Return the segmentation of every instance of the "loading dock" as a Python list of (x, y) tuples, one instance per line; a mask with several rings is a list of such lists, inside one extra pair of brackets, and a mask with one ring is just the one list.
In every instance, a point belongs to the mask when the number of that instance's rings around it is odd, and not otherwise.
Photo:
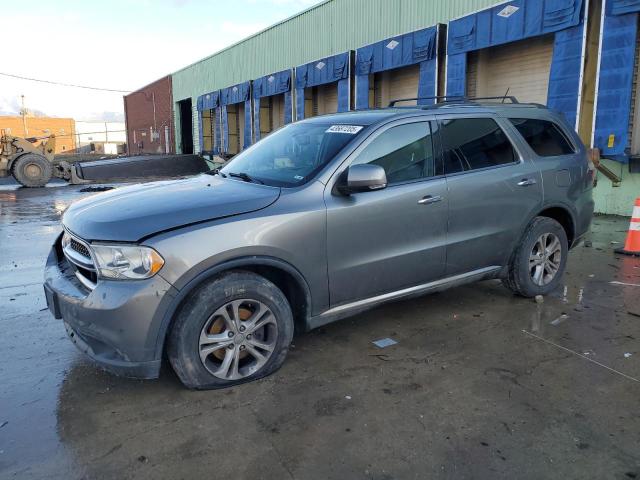
[(271, 132), (292, 121), (293, 113), (291, 82), (291, 70), (286, 70), (264, 76), (253, 81), (253, 115), (254, 137), (256, 142)]
[(251, 145), (251, 113), (250, 82), (249, 81), (220, 90), (220, 111), (222, 131), (222, 144), (221, 153), (225, 156), (233, 156), (241, 151)]
[(197, 102), (197, 106), (199, 122), (200, 154), (207, 156), (211, 156), (219, 154), (220, 150), (220, 140), (221, 136), (219, 132), (220, 124), (219, 91), (215, 91), (199, 96)]
[(552, 54), (553, 50), (553, 35), (545, 35), (531, 39), (522, 40), (509, 44), (496, 46), (470, 52), (467, 59), (468, 72), (467, 77), (467, 96), (472, 97), (490, 97), (507, 95), (512, 95), (523, 101), (543, 104), (547, 104), (547, 98)]
[(448, 28), (446, 82), (446, 96), (493, 96), (514, 95), (521, 101), (541, 103), (563, 113), (571, 125), (578, 127), (582, 92), (586, 42), (587, 0), (517, 0), (486, 9), (451, 21)]
[(178, 102), (180, 137), (180, 153), (187, 154), (193, 154), (193, 127), (192, 104), (191, 97)]
[[(433, 97), (438, 95), (438, 41), (440, 25), (383, 40), (357, 49), (355, 60), (356, 109), (379, 108), (385, 106), (393, 99), (424, 97)], [(422, 100), (417, 103), (421, 104), (433, 103), (433, 100)], [(415, 102), (404, 102), (403, 105), (417, 104)]]
[(640, 50), (639, 45), (638, 27), (640, 7), (640, 0), (604, 0), (598, 70), (598, 79), (592, 145), (600, 149), (602, 156), (627, 163), (630, 157), (640, 155), (640, 111), (638, 89), (638, 58)]
[(350, 89), (350, 72), (351, 68), (350, 53), (346, 52), (296, 67), (295, 72), (296, 96), (296, 119), (298, 120), (324, 114), (349, 111), (351, 102)]

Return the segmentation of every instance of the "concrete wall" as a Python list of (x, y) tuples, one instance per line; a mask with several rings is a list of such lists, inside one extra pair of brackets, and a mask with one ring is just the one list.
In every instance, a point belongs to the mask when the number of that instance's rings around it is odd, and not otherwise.
[(613, 187), (611, 181), (601, 174), (598, 174), (598, 184), (594, 191), (595, 209), (597, 213), (602, 213), (626, 216), (630, 216), (635, 202), (636, 198), (640, 197), (640, 174), (629, 174), (628, 165), (609, 160), (601, 160), (601, 163), (618, 175), (622, 180), (621, 184), (617, 187)]
[(38, 117), (26, 116), (26, 133), (24, 127), (22, 116), (0, 116), (0, 131), (5, 129), (7, 134), (20, 137), (46, 137), (52, 134), (56, 135), (56, 146), (55, 153), (71, 152), (76, 148), (75, 141), (75, 121), (71, 118)]
[(124, 97), (125, 118), (127, 135), (128, 152), (132, 154), (141, 153), (175, 153), (175, 141), (173, 117), (172, 84), (172, 76), (166, 76)]

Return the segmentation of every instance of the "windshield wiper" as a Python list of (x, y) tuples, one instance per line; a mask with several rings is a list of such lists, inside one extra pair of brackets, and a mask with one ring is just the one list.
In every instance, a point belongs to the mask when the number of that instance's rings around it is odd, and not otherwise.
[(256, 178), (252, 177), (246, 173), (244, 172), (234, 173), (236, 172), (231, 172), (228, 174), (230, 177), (239, 178), (246, 182), (253, 183), (264, 184), (264, 182)]
[(212, 176), (216, 175), (220, 175), (221, 177), (226, 178), (227, 176), (226, 174), (222, 172), (219, 168), (216, 168), (204, 173), (206, 173), (208, 175), (212, 175)]

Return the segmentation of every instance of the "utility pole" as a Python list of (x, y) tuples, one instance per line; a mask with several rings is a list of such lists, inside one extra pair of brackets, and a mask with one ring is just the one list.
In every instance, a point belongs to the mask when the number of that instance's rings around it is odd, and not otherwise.
[(23, 124), (24, 136), (27, 137), (28, 135), (27, 125), (26, 120), (26, 110), (24, 100), (24, 95), (21, 95), (21, 112)]

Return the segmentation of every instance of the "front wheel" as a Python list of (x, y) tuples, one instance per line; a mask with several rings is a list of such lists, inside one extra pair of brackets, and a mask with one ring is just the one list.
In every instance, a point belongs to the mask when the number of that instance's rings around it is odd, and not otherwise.
[(185, 386), (198, 389), (213, 389), (231, 386), (260, 378), (276, 371), (284, 363), (294, 331), (292, 312), (285, 296), (278, 287), (266, 279), (250, 272), (234, 271), (225, 274), (204, 285), (191, 294), (177, 316), (168, 339), (168, 356), (174, 370)]
[(507, 278), (503, 280), (504, 284), (515, 293), (527, 297), (533, 297), (537, 295), (546, 295), (555, 289), (560, 282), (566, 266), (568, 251), (568, 243), (565, 229), (556, 221), (547, 217), (536, 217), (528, 226), (510, 261)]
[(12, 166), (12, 172), (15, 179), (21, 184), (26, 187), (43, 187), (52, 178), (53, 172), (53, 167), (50, 161), (40, 155), (32, 154), (25, 154), (17, 159)]

